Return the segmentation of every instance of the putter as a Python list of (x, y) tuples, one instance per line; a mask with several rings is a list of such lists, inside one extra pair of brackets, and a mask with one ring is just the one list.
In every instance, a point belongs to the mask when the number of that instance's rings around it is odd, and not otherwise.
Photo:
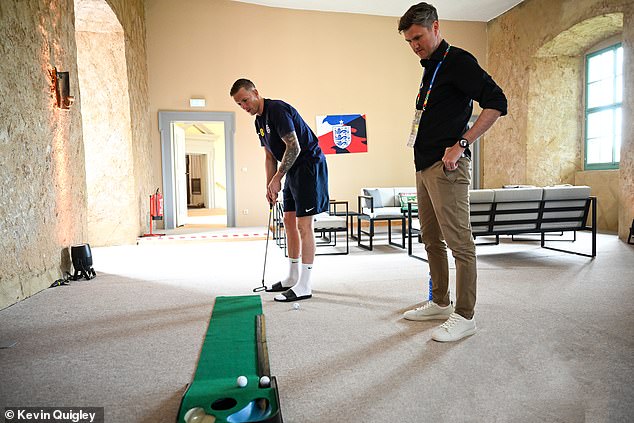
[(253, 292), (267, 291), (268, 289), (264, 283), (265, 279), (266, 262), (267, 260), (268, 246), (270, 229), (272, 212), (273, 211), (273, 207), (274, 206), (270, 205), (269, 215), (267, 227), (267, 233), (265, 251), (264, 260), (263, 273), (262, 277), (261, 286), (257, 287), (253, 289)]

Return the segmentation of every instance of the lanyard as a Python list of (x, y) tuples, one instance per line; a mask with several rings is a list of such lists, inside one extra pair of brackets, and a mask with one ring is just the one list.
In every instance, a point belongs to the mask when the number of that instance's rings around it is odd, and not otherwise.
[[(427, 104), (437, 73), (439, 69), (446, 57), (450, 49), (451, 45), (449, 45), (444, 53), (443, 57), (436, 67), (431, 79), (430, 84), (425, 97), (422, 108), (421, 114), (426, 110)], [(420, 98), (420, 90), (422, 90), (423, 86), (424, 74), (420, 85), (418, 96), (417, 94), (416, 105)]]

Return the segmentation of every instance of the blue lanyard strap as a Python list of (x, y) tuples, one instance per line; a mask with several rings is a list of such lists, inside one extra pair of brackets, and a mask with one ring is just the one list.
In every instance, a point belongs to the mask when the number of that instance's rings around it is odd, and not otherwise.
[[(421, 112), (422, 113), (425, 111), (430, 94), (436, 77), (438, 71), (445, 59), (450, 49), (451, 45), (449, 45), (444, 53), (443, 57), (436, 67), (431, 79), (429, 87), (426, 93)], [(424, 74), (420, 85), (418, 96), (417, 94), (416, 104), (418, 104), (420, 97), (420, 90), (422, 90), (423, 86)]]

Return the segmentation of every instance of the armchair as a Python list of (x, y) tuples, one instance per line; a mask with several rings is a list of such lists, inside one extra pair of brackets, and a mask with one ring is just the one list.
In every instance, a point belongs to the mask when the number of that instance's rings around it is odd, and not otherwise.
[[(357, 236), (358, 246), (368, 250), (373, 250), (373, 240), (375, 233), (375, 223), (379, 221), (387, 221), (388, 227), (388, 243), (401, 248), (405, 248), (406, 224), (406, 219), (405, 212), (402, 208), (399, 199), (401, 194), (415, 192), (415, 188), (366, 188), (362, 190), (362, 195), (358, 195)], [(401, 243), (392, 242), (392, 221), (400, 221), (401, 225)], [(362, 235), (366, 235), (370, 238), (368, 245), (362, 243)], [(363, 220), (369, 222), (369, 228), (366, 232), (362, 227)]]

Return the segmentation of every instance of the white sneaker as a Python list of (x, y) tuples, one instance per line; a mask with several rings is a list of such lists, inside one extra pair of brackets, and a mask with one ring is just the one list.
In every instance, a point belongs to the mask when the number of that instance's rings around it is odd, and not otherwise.
[(440, 342), (450, 342), (459, 340), (467, 336), (473, 335), (476, 331), (476, 325), (475, 320), (473, 317), (469, 320), (456, 313), (451, 313), (448, 320), (433, 331), (431, 336), (433, 340)]
[(421, 306), (415, 309), (406, 311), (404, 314), (404, 318), (408, 320), (419, 321), (442, 319), (446, 319), (453, 313), (454, 309), (452, 304), (442, 307), (431, 300), (427, 301)]

